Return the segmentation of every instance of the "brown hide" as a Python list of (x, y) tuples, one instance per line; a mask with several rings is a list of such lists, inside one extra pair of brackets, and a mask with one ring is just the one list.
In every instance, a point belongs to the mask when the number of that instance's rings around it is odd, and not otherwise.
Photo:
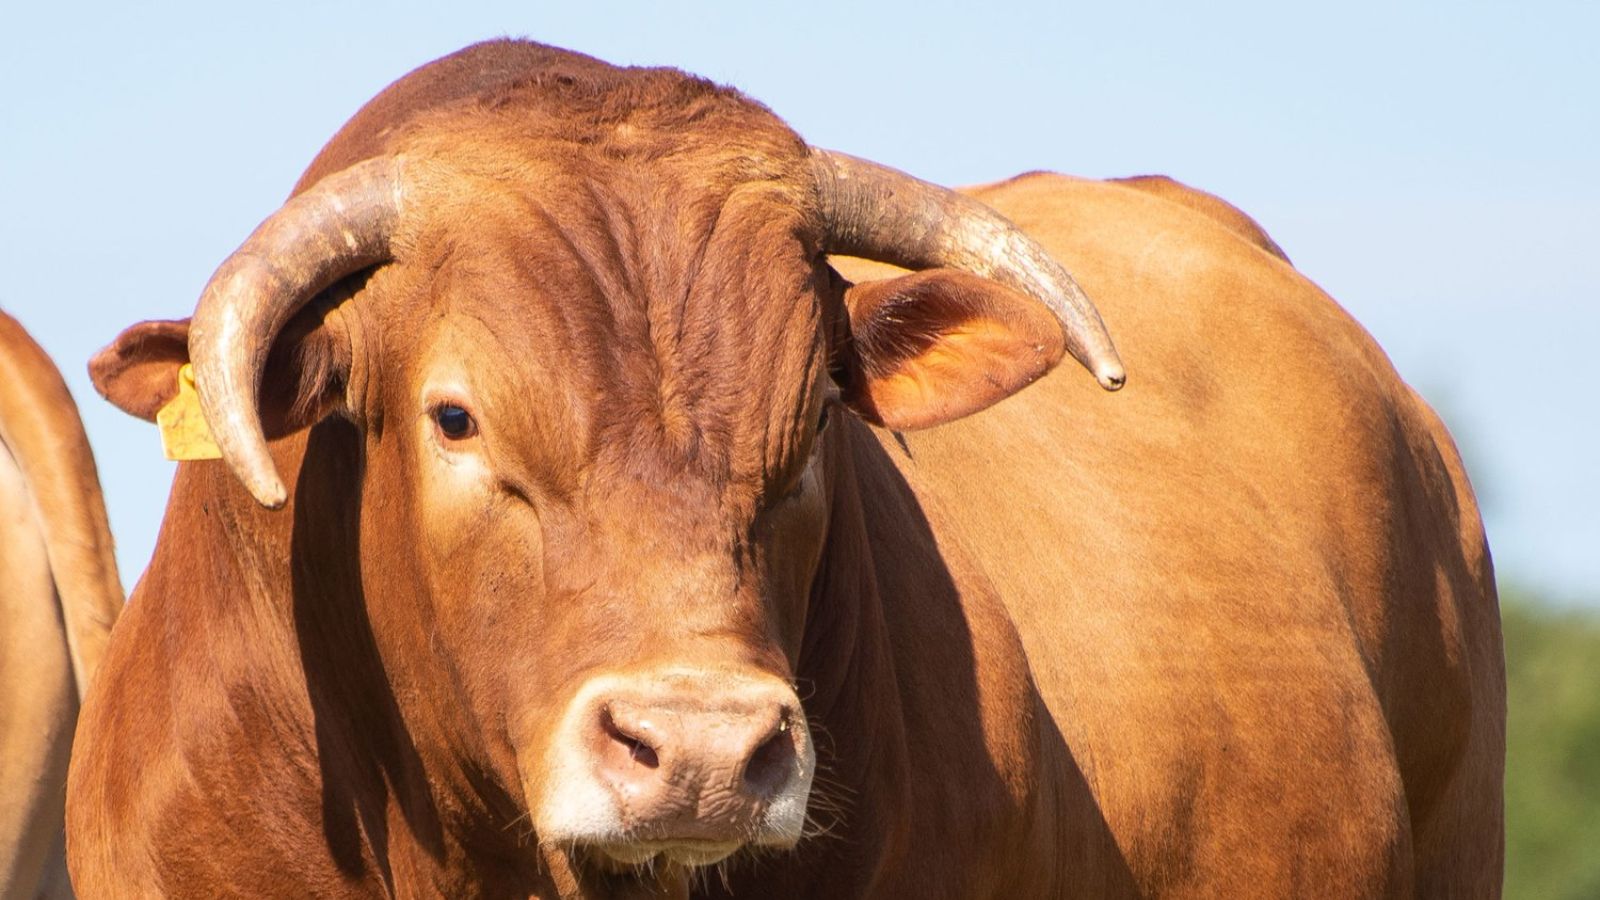
[(123, 599), (94, 461), (73, 400), (52, 362), (15, 320), (0, 312), (0, 496), (0, 708), (0, 897), (70, 897), (63, 852), (64, 785), (79, 701), (94, 675)]
[[(819, 259), (799, 140), (755, 104), (666, 70), (623, 70), (539, 46), (498, 41), (427, 66), (385, 91), (328, 144), (300, 188), (376, 153), (403, 153), (418, 182), (389, 264), (354, 276), (303, 311), (275, 348), (265, 386), (275, 464), (292, 486), (285, 510), (263, 510), (216, 461), (181, 465), (155, 556), (105, 663), (109, 677), (86, 705), (69, 797), (70, 861), (84, 895), (626, 897), (1494, 896), (1499, 890), (1504, 697), (1493, 580), (1475, 505), (1448, 435), (1357, 325), (1282, 259), (1207, 210), (1133, 186), (1035, 174), (974, 192), (1043, 242), (1097, 300), (1126, 355), (1130, 386), (1113, 396), (1073, 369), (1025, 386), (1060, 358), (1006, 288), (936, 275), (850, 290)], [(586, 842), (549, 838), (574, 709), (590, 684), (668, 666), (755, 673), (794, 684), (817, 756), (806, 832), (794, 849), (746, 849), (712, 871), (609, 863)], [(133, 329), (96, 362), (100, 389), (127, 410), (152, 406), (138, 344), (166, 326)], [(931, 298), (912, 315), (881, 315), (900, 294)], [(864, 419), (940, 426), (905, 435), (872, 430)], [(470, 411), (474, 429), (450, 437), (443, 409)], [(839, 259), (853, 280), (886, 270)]]
[(1222, 225), (1247, 241), (1288, 262), (1288, 257), (1255, 220), (1228, 202), (1211, 194), (1190, 187), (1165, 176), (1136, 176), (1122, 179), (1111, 179), (1112, 183), (1122, 184), (1163, 198), (1188, 208)]
[[(1281, 896), (1495, 896), (1501, 886), (1504, 683), (1493, 579), (1479, 515), (1455, 448), (1437, 418), (1400, 379), (1367, 334), (1292, 268), (1260, 253), (1232, 222), (1198, 218), (1120, 185), (1036, 173), (972, 192), (1041, 239), (1076, 274), (1114, 327), (1131, 375), (1124, 393), (1108, 397), (1058, 374), (979, 416), (881, 444), (917, 492), (945, 558), (977, 560), (955, 577), (1002, 596), (1059, 735), (1049, 748), (1071, 762), (1061, 782), (1093, 787), (1057, 809), (1070, 834), (1113, 833), (1118, 850), (1060, 877), (1074, 888), (1040, 895)], [(880, 277), (892, 270), (851, 260), (839, 263), (848, 277)]]

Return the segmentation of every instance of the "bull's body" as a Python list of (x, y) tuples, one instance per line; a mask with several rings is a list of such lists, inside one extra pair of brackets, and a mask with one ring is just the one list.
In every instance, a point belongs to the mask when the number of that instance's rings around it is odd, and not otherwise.
[[(449, 687), (418, 675), (426, 641), (398, 659), (389, 621), (405, 607), (371, 588), (383, 567), (355, 545), (386, 540), (367, 519), (382, 512), (375, 438), (336, 418), (276, 440), (272, 458), (292, 491), (287, 511), (260, 509), (221, 464), (181, 466), (157, 552), (108, 658), (109, 677), (88, 704), (71, 811), (73, 872), (85, 894), (627, 896), (695, 890), (752, 897), (1487, 896), (1499, 891), (1503, 682), (1492, 577), (1475, 506), (1449, 437), (1361, 329), (1282, 259), (1253, 222), (1215, 200), (1160, 181), (1113, 185), (1038, 174), (976, 191), (1076, 272), (1115, 330), (1133, 380), (1115, 397), (1063, 372), (978, 415), (926, 432), (890, 436), (840, 413), (816, 451), (827, 524), (803, 626), (786, 650), (818, 751), (810, 818), (823, 833), (700, 880), (608, 870), (531, 840), (528, 806), (482, 736), (456, 726)], [(304, 183), (377, 153), (395, 110), (472, 94), (437, 71), (392, 88), (333, 141)], [(642, 653), (626, 622), (593, 626), (600, 649)], [(485, 84), (516, 77), (517, 51), (480, 54)], [(868, 273), (865, 263), (839, 262), (847, 277)]]
[[(908, 570), (934, 580), (883, 598), (906, 663), (929, 665), (928, 684), (909, 695), (946, 704), (990, 665), (1003, 684), (1013, 627), (1051, 719), (1042, 739), (1059, 814), (1032, 816), (1036, 842), (997, 836), (992, 858), (1035, 873), (1039, 889), (983, 896), (1114, 896), (1135, 887), (1146, 896), (1495, 896), (1500, 886), (1504, 682), (1493, 579), (1476, 504), (1452, 442), (1434, 413), (1402, 382), (1372, 339), (1324, 294), (1277, 256), (1265, 235), (1117, 184), (1036, 174), (972, 192), (1033, 233), (1077, 275), (1115, 329), (1133, 380), (1116, 396), (1057, 374), (981, 415), (904, 437), (909, 456), (885, 439), (883, 452), (909, 484), (938, 544)], [(939, 761), (948, 742), (929, 735), (926, 755), (908, 765), (927, 810), (910, 821), (935, 822), (940, 804), (978, 782), (997, 790), (1012, 776), (990, 763)], [(1031, 696), (1002, 706), (990, 687), (947, 709), (936, 733), (979, 742), (980, 709), (1029, 710)], [(986, 870), (960, 854), (912, 853), (921, 872), (945, 862), (970, 878)], [(922, 835), (914, 846), (952, 848), (969, 816)], [(922, 658), (942, 643), (959, 657), (939, 665)], [(929, 598), (945, 597), (942, 623), (930, 622)], [(1054, 857), (1055, 874), (1024, 864)], [(928, 884), (961, 883), (954, 871)]]
[(12, 318), (0, 312), (0, 466), (0, 692), (0, 896), (22, 899), (70, 897), (63, 851), (63, 793), (80, 696), (94, 672), (122, 599), (104, 507), (92, 455), (75, 406), (60, 375), (42, 350)]

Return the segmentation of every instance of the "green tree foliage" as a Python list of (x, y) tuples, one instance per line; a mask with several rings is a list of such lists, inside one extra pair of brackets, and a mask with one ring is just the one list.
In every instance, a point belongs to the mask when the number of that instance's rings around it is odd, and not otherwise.
[(1508, 684), (1508, 744), (1506, 774), (1507, 847), (1506, 894), (1507, 900), (1593, 900), (1600, 897), (1600, 616), (1592, 609), (1559, 609), (1539, 604), (1526, 596), (1508, 590), (1502, 598)]

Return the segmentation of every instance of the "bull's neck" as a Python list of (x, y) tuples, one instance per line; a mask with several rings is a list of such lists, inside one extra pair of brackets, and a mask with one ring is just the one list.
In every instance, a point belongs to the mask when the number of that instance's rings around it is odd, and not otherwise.
[[(942, 841), (964, 843), (977, 859), (988, 853), (996, 865), (1017, 846), (1056, 847), (1060, 817), (1042, 811), (1054, 804), (1057, 761), (1037, 726), (1044, 713), (1011, 618), (978, 564), (963, 558), (954, 534), (941, 532), (943, 547), (917, 488), (915, 462), (902, 442), (880, 440), (862, 424), (850, 420), (830, 446), (830, 531), (816, 581), (798, 668), (803, 701), (816, 730), (820, 764), (812, 818), (833, 833), (803, 842), (791, 861), (798, 896), (872, 896), (981, 895), (984, 875), (917, 856), (915, 849)], [(1058, 873), (1041, 867), (1019, 882), (1001, 885), (1000, 896), (1050, 896)], [(1025, 797), (1014, 793), (1019, 782), (1034, 786)], [(992, 741), (1012, 752), (992, 757)]]
[[(828, 536), (813, 585), (797, 670), (799, 689), (819, 755), (806, 836), (790, 861), (807, 875), (794, 883), (800, 895), (861, 896), (871, 891), (873, 874), (906, 849), (907, 831), (901, 814), (908, 807), (907, 758), (897, 672), (879, 594), (877, 567), (868, 529), (870, 494), (873, 488), (876, 446), (867, 428), (851, 420), (835, 429), (825, 450), (830, 471)], [(769, 883), (748, 888), (751, 896), (772, 890)], [(735, 884), (735, 896), (747, 893)]]

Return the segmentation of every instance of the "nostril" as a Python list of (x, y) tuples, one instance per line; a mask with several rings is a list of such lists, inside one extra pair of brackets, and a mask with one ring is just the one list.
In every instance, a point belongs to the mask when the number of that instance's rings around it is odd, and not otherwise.
[(607, 707), (602, 713), (602, 727), (609, 738), (614, 748), (619, 748), (626, 751), (626, 757), (634, 763), (650, 769), (659, 767), (659, 757), (657, 751), (647, 740), (648, 723), (643, 723), (631, 729), (619, 723), (611, 708)]
[(755, 749), (746, 766), (743, 779), (745, 788), (753, 794), (763, 798), (773, 796), (788, 781), (796, 755), (793, 737), (788, 719), (784, 717), (778, 724), (772, 733)]

